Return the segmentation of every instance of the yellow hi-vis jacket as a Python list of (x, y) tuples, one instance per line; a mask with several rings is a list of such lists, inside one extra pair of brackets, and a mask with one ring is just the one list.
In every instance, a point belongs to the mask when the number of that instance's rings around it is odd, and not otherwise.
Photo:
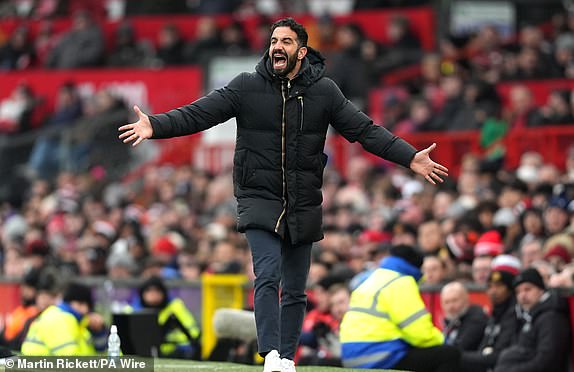
[(425, 307), (418, 288), (417, 281), (422, 275), (419, 269), (400, 258), (391, 256), (383, 260), (380, 266), (361, 284), (352, 292), (349, 310), (345, 315), (340, 326), (343, 366), (353, 368), (391, 368), (402, 359), (411, 347), (430, 347), (443, 344), (444, 339), (440, 330), (433, 325), (431, 317)]
[[(92, 335), (87, 327), (88, 320), (86, 316), (80, 320), (73, 314), (61, 306), (51, 306), (46, 309), (33, 321), (22, 345), (21, 351), (22, 355), (37, 356), (92, 356), (97, 354)], [(104, 334), (104, 345), (105, 343), (105, 332)]]
[[(171, 315), (175, 316), (193, 339), (197, 340), (200, 334), (200, 330), (193, 316), (181, 299), (177, 298), (170, 301), (167, 306), (160, 311), (158, 315), (158, 323), (162, 326), (167, 323)], [(178, 347), (181, 348), (191, 347), (190, 342), (184, 332), (176, 328), (167, 333), (163, 342), (160, 347), (161, 355), (169, 355), (174, 353)]]

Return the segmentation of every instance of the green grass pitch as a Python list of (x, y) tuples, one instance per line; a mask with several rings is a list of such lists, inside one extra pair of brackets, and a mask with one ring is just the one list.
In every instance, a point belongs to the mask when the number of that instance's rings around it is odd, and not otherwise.
[[(241, 364), (206, 362), (199, 362), (183, 360), (169, 359), (156, 359), (154, 365), (154, 372), (240, 372), (263, 372), (263, 366), (250, 366)], [(331, 371), (336, 372), (362, 372), (366, 371), (379, 372), (392, 372), (391, 370), (373, 369), (368, 370), (362, 369), (339, 368), (333, 367), (297, 367), (297, 372), (327, 372)], [(4, 372), (4, 367), (0, 367), (0, 372)]]
[[(186, 361), (182, 360), (160, 359), (156, 359), (155, 364), (155, 372), (211, 372), (215, 371), (246, 372), (262, 372), (263, 368), (262, 366), (253, 366), (228, 363), (202, 362)], [(378, 370), (350, 369), (331, 367), (322, 367), (307, 366), (303, 367), (297, 367), (297, 372), (326, 372), (330, 371), (339, 372), (365, 372), (363, 371), (382, 372), (384, 371), (391, 372), (391, 370)]]
[[(154, 372), (228, 372), (263, 372), (263, 366), (259, 365), (257, 366), (228, 363), (207, 362), (167, 359), (156, 359), (154, 365)], [(322, 367), (306, 366), (304, 367), (297, 367), (297, 372), (327, 372), (331, 371), (336, 372), (362, 372), (366, 371), (379, 372), (392, 372), (395, 370), (366, 370), (350, 369), (331, 367)], [(5, 368), (0, 366), (0, 372), (5, 372)], [(72, 370), (75, 372), (80, 370)]]

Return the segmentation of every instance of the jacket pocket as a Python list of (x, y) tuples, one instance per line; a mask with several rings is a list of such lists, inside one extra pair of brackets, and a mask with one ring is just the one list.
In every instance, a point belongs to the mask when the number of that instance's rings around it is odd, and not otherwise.
[(244, 184), (244, 180), (246, 172), (247, 156), (247, 149), (236, 150), (234, 155), (233, 178), (234, 184), (236, 187)]
[(324, 170), (327, 164), (328, 159), (328, 155), (324, 154), (326, 153), (321, 153), (319, 156), (319, 166), (317, 175), (322, 182)]

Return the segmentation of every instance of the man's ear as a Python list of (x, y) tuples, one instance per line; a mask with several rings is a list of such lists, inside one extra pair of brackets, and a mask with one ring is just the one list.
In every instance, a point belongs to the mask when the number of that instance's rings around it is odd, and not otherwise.
[(301, 47), (300, 49), (299, 47), (297, 59), (300, 60), (301, 60), (306, 56), (308, 49), (307, 51), (307, 47)]

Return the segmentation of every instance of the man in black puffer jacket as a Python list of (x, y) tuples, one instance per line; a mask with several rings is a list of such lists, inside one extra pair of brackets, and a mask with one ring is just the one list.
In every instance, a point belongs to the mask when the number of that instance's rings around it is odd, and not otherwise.
[(492, 313), (486, 327), (480, 344), (478, 350), (463, 352), (461, 356), (461, 367), (464, 372), (484, 372), (491, 371), (494, 367), (501, 352), (510, 346), (514, 338), (517, 333), (518, 321), (516, 316), (515, 307), (516, 302), (514, 296), (513, 281), (518, 269), (508, 268), (494, 268), (489, 276), (487, 292), (493, 306)]
[(568, 316), (568, 307), (565, 299), (560, 297), (555, 293), (546, 291), (543, 279), (536, 269), (528, 268), (523, 271), (515, 278), (514, 283), (517, 305), (517, 312), (520, 329), (516, 342), (501, 353), (496, 364), (495, 372), (564, 372), (569, 371), (568, 363), (570, 347), (570, 326)]
[[(358, 141), (367, 151), (411, 169), (433, 184), (447, 175), (447, 168), (430, 160), (429, 154), (435, 145), (418, 152), (410, 145), (378, 125), (346, 99), (333, 81), (323, 76), (325, 68), (324, 59), (320, 53), (307, 46), (307, 33), (303, 26), (288, 17), (273, 24), (269, 51), (258, 64), (254, 73), (241, 73), (224, 88), (218, 89), (190, 104), (168, 112), (148, 117), (135, 107), (139, 121), (120, 127), (121, 138), (136, 145), (147, 138), (165, 138), (196, 133), (223, 122), (233, 117), (237, 117), (237, 135), (234, 162), (234, 177), (235, 195), (238, 201), (238, 230), (246, 233), (252, 253), (255, 275), (255, 314), (258, 333), (258, 348), (262, 355), (271, 354), (266, 362), (265, 371), (277, 371), (278, 349), (286, 364), (292, 364), (304, 314), (306, 298), (305, 284), (309, 268), (311, 243), (322, 239), (322, 175), (328, 157), (323, 153), (329, 123), (350, 142)], [(280, 281), (282, 285), (280, 310), (278, 300), (278, 293)]]

